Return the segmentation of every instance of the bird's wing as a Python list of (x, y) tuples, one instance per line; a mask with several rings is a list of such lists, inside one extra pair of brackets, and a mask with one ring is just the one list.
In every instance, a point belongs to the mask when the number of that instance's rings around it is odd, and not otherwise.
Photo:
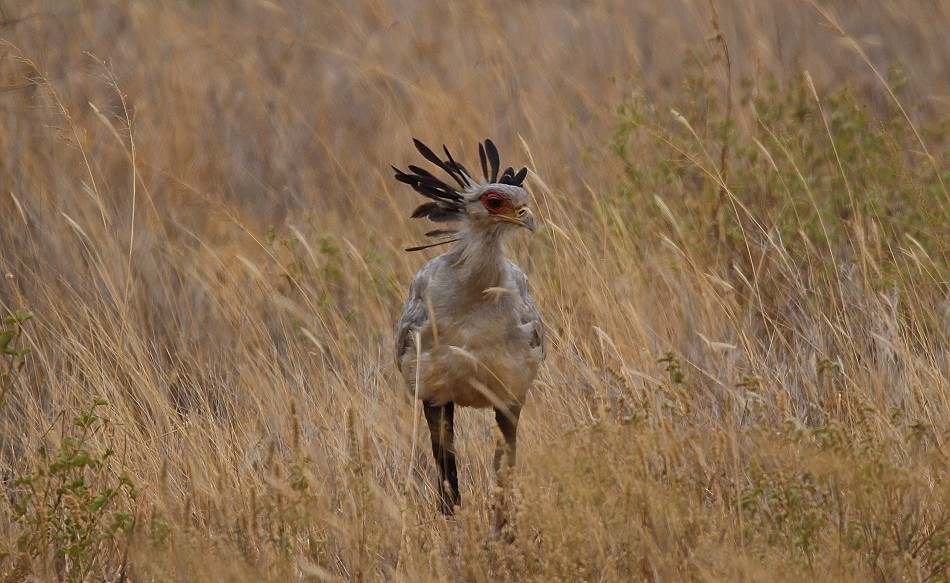
[(402, 314), (397, 323), (395, 333), (395, 358), (397, 367), (401, 372), (401, 361), (406, 352), (414, 348), (414, 331), (424, 328), (428, 324), (429, 316), (425, 297), (429, 282), (435, 269), (435, 262), (430, 260), (416, 275), (410, 287), (408, 297)]
[(526, 274), (515, 264), (509, 260), (509, 267), (516, 286), (516, 290), (521, 300), (521, 325), (526, 327), (532, 331), (531, 342), (531, 348), (540, 348), (542, 361), (546, 355), (545, 332), (539, 309), (532, 299)]

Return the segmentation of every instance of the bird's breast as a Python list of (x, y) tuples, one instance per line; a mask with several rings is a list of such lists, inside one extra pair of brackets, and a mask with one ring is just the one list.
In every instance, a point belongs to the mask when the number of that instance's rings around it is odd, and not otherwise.
[[(522, 402), (537, 372), (539, 359), (532, 351), (528, 334), (520, 324), (517, 313), (511, 310), (500, 310), (496, 305), (484, 310), (474, 310), (462, 315), (436, 317), (436, 329), (434, 333), (431, 328), (425, 331), (419, 360), (420, 398), (437, 402), (451, 401), (464, 406), (487, 407), (503, 403)], [(404, 356), (403, 371), (410, 386), (414, 385), (415, 372), (415, 354), (408, 354)]]

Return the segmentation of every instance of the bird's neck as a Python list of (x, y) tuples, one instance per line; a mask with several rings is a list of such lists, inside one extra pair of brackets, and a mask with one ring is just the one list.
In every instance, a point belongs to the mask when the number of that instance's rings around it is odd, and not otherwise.
[(461, 285), (460, 293), (477, 294), (480, 298), (486, 288), (503, 286), (505, 279), (507, 261), (502, 233), (493, 229), (489, 230), (470, 231), (465, 234), (452, 252), (452, 265), (457, 271), (457, 280)]

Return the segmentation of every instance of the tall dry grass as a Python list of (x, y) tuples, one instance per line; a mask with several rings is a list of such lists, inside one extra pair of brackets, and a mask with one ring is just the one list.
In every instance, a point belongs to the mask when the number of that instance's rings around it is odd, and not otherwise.
[[(0, 507), (0, 574), (8, 581), (589, 580), (947, 580), (950, 545), (947, 456), (950, 311), (948, 300), (948, 196), (946, 3), (881, 2), (874, 10), (856, 10), (848, 3), (767, 5), (759, 2), (432, 3), (434, 2), (6, 2), (2, 7), (0, 78), (0, 306), (7, 321), (0, 410), (0, 460), (6, 501)], [(549, 356), (523, 415), (519, 464), (511, 504), (511, 545), (492, 531), (491, 419), (481, 410), (458, 413), (463, 510), (451, 521), (437, 514), (426, 437), (393, 369), (391, 331), (413, 273), (429, 255), (402, 252), (424, 229), (407, 218), (415, 196), (391, 180), (389, 165), (415, 160), (409, 137), (446, 144), (471, 161), (477, 139), (492, 137), (513, 164), (525, 162), (542, 227), (536, 237), (515, 242), (512, 254), (528, 272), (549, 331)]]

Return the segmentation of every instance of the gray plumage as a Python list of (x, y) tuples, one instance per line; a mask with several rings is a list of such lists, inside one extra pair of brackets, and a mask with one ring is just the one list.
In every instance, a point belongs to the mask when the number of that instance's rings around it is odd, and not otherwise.
[(453, 221), (462, 223), (457, 231), (438, 229), (432, 236), (452, 235), (453, 249), (429, 261), (416, 275), (410, 287), (409, 296), (395, 330), (395, 358), (409, 393), (422, 400), (432, 436), (433, 452), (443, 481), (441, 509), (447, 513), (459, 502), (452, 425), (454, 406), (493, 407), (506, 443), (495, 452), (496, 470), (505, 455), (509, 465), (514, 465), (517, 422), (523, 403), (545, 354), (544, 330), (538, 309), (531, 298), (526, 274), (505, 255), (505, 240), (523, 227), (535, 231), (535, 219), (528, 206), (530, 198), (521, 185), (527, 172), (507, 168), (498, 179), (498, 153), (489, 139), (479, 150), (484, 179), (479, 183), (445, 150), (448, 160), (442, 160), (416, 140), (420, 154), (450, 175), (462, 188), (457, 190), (421, 168), (410, 166), (411, 174), (397, 171), (396, 177), (430, 199), (412, 214), (439, 222)]
[[(491, 251), (482, 251), (487, 257), (479, 257), (470, 252), (477, 243), (461, 240), (455, 249), (432, 260), (421, 269), (410, 286), (409, 297), (396, 329), (396, 361), (411, 394), (415, 394), (416, 366), (416, 332), (421, 336), (419, 396), (421, 400), (442, 404), (452, 401), (461, 406), (494, 407), (522, 404), (544, 356), (544, 332), (539, 312), (530, 295), (527, 278), (521, 269), (499, 252), (496, 258), (490, 257)], [(429, 310), (430, 302), (436, 326), (433, 331)]]

